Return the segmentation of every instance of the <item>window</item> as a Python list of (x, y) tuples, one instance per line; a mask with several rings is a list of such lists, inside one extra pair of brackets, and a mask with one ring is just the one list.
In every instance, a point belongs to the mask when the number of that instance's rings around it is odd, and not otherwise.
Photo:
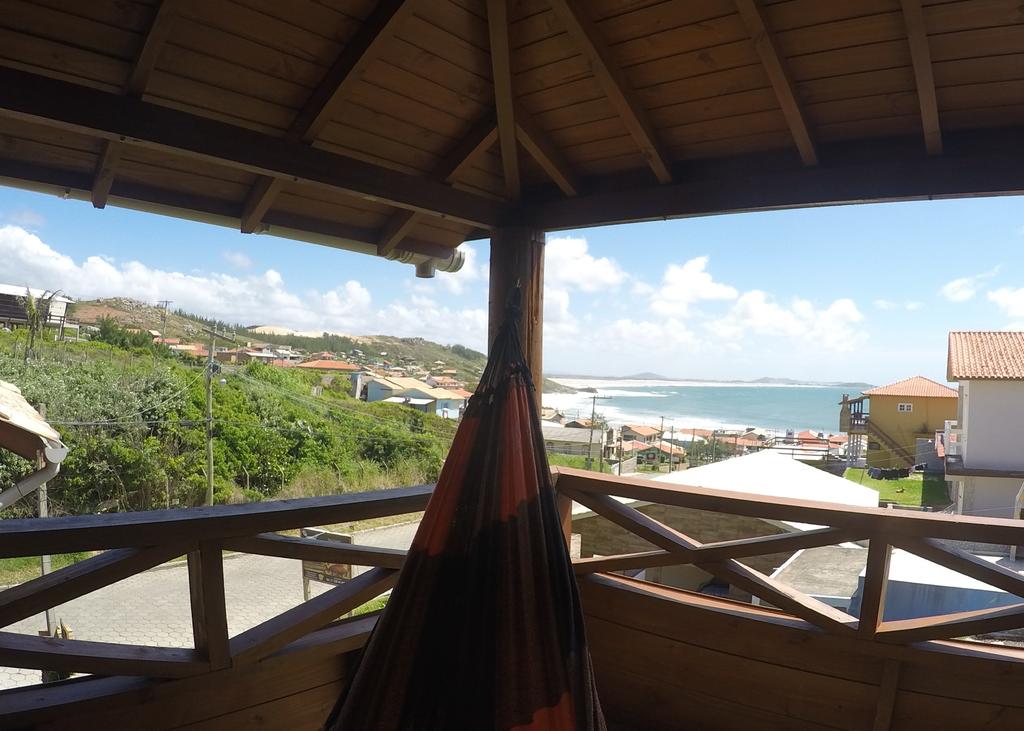
[(908, 413), (913, 411), (913, 403), (898, 403), (898, 412), (904, 413)]

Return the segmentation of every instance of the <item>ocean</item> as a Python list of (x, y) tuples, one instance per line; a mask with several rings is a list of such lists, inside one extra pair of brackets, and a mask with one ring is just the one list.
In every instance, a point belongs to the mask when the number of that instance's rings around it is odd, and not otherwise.
[[(666, 431), (673, 424), (677, 429), (694, 428), (756, 429), (770, 434), (783, 433), (788, 429), (832, 433), (838, 432), (839, 404), (843, 394), (857, 395), (857, 389), (820, 386), (745, 384), (681, 381), (646, 381), (555, 378), (557, 382), (573, 388), (597, 388), (597, 412), (612, 424), (641, 423), (658, 426), (664, 416)], [(571, 417), (590, 417), (592, 393), (580, 392), (575, 394), (543, 394), (543, 405), (557, 408)]]

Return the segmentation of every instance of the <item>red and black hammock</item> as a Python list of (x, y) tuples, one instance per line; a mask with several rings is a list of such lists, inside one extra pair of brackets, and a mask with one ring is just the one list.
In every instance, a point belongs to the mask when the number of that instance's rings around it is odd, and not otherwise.
[(479, 385), (469, 404), (397, 583), (369, 641), (352, 682), (337, 703), (326, 725), (329, 730), (561, 731), (602, 730), (606, 727), (596, 694), (577, 587), (559, 521), (532, 384), (518, 335), (518, 312), (510, 307)]

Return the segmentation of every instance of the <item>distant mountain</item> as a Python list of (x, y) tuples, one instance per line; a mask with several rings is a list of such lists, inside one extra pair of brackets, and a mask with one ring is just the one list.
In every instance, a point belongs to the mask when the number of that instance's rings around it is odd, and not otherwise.
[(578, 380), (619, 380), (686, 381), (696, 383), (718, 383), (764, 385), (817, 386), (825, 387), (846, 388), (853, 390), (862, 390), (870, 388), (874, 385), (863, 382), (829, 382), (802, 380), (779, 377), (762, 377), (754, 380), (671, 377), (651, 372), (643, 372), (625, 376), (606, 376), (587, 374), (547, 374), (552, 378)]

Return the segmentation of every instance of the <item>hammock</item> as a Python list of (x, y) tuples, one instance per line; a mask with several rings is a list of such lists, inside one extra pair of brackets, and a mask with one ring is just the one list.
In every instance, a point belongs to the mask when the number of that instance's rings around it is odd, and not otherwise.
[(518, 336), (518, 306), (512, 304), (496, 337), (486, 369), (470, 402), (391, 597), (371, 636), (354, 677), (327, 720), (326, 729), (348, 731), (549, 731), (605, 730), (605, 724), (596, 694), (577, 587), (559, 521), (531, 379)]

